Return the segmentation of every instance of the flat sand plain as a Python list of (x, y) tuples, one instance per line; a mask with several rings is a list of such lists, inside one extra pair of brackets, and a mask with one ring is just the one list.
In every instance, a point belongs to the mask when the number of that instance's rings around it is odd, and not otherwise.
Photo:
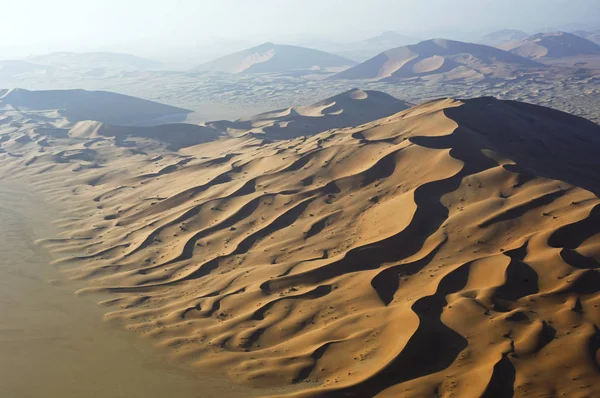
[(51, 257), (45, 250), (35, 243), (36, 239), (50, 237), (56, 232), (51, 222), (56, 215), (50, 207), (40, 201), (24, 187), (2, 181), (0, 187), (0, 396), (8, 398), (38, 398), (42, 397), (81, 398), (111, 397), (118, 398), (148, 398), (173, 396), (185, 398), (198, 397), (247, 397), (253, 395), (246, 389), (240, 388), (217, 376), (203, 376), (180, 364), (176, 365), (151, 347), (148, 341), (140, 340), (116, 326), (103, 321), (102, 310), (92, 299), (73, 296), (74, 284), (61, 282), (61, 276), (50, 263)]

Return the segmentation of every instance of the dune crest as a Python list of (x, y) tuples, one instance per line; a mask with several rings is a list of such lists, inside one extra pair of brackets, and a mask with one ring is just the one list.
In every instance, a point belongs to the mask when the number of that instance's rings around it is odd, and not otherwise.
[(588, 39), (572, 34), (564, 32), (551, 32), (549, 33), (541, 33), (519, 40), (506, 43), (500, 46), (501, 48), (523, 57), (534, 59), (553, 59), (585, 55), (589, 55), (600, 56), (600, 46), (592, 41)]
[(0, 108), (8, 106), (18, 110), (41, 111), (56, 110), (71, 122), (90, 120), (113, 124), (134, 125), (151, 125), (160, 124), (173, 119), (178, 121), (182, 120), (192, 111), (134, 97), (105, 91), (92, 91), (76, 89), (66, 90), (29, 90), (16, 88), (9, 90), (0, 90)]
[(140, 70), (159, 69), (163, 66), (160, 62), (136, 56), (131, 54), (104, 52), (84, 52), (80, 53), (70, 52), (56, 52), (32, 57), (27, 60), (34, 64), (58, 68), (68, 68), (90, 70), (101, 68), (116, 70)]
[[(439, 99), (361, 125), (273, 142), (249, 133), (175, 151), (143, 152), (113, 144), (110, 140), (73, 142), (52, 135), (40, 151), (40, 133), (2, 124), (2, 176), (31, 181), (57, 203), (68, 203), (61, 225), (65, 235), (43, 244), (66, 257), (56, 264), (70, 277), (89, 283), (79, 294), (109, 293), (107, 319), (117, 320), (205, 369), (224, 369), (232, 379), (255, 386), (292, 385), (285, 395), (299, 397), (500, 396), (600, 394), (599, 268), (600, 254), (600, 178), (597, 174), (600, 127), (588, 121), (547, 108), (490, 98), (467, 100)], [(329, 111), (334, 101), (325, 101), (321, 113)], [(359, 90), (349, 96), (368, 101)], [(295, 114), (291, 110), (277, 113), (278, 118)]]
[(360, 64), (334, 75), (329, 79), (373, 79), (378, 80), (386, 78), (412, 78), (443, 74), (450, 80), (463, 79), (467, 75), (470, 79), (477, 75), (478, 79), (485, 77), (495, 77), (504, 75), (509, 70), (539, 68), (543, 66), (530, 60), (497, 48), (482, 45), (442, 39), (434, 39), (421, 42), (417, 44), (390, 49)]
[(310, 105), (292, 107), (264, 113), (247, 118), (243, 118), (233, 122), (225, 121), (211, 122), (206, 125), (218, 130), (223, 130), (234, 136), (238, 136), (250, 134), (259, 134), (267, 139), (287, 139), (317, 134), (335, 128), (353, 127), (375, 119), (393, 115), (410, 107), (409, 103), (397, 99), (383, 92), (367, 90), (353, 89)]
[(317, 50), (296, 46), (265, 43), (261, 45), (225, 56), (199, 66), (197, 70), (201, 71), (224, 72), (237, 74), (242, 73), (274, 73), (291, 72), (303, 70), (335, 68), (353, 66), (355, 62), (337, 55)]

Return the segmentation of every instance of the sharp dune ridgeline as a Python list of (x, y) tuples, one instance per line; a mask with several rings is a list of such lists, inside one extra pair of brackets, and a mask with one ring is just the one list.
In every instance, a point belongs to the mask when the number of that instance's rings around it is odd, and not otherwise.
[(590, 35), (586, 37), (586, 39), (591, 41), (596, 44), (600, 45), (600, 31), (597, 31), (590, 34)]
[(104, 68), (105, 69), (123, 71), (160, 69), (164, 66), (160, 62), (124, 53), (98, 52), (84, 52), (80, 53), (70, 52), (56, 52), (47, 54), (30, 57), (26, 60), (37, 65), (41, 65), (58, 68), (70, 68), (80, 70)]
[(370, 79), (379, 80), (387, 78), (404, 78), (427, 77), (443, 75), (449, 80), (481, 80), (486, 78), (507, 76), (518, 70), (534, 69), (544, 67), (536, 62), (497, 48), (484, 45), (441, 39), (433, 39), (410, 45), (387, 50), (364, 62), (330, 77), (330, 79), (342, 79), (357, 80)]
[(35, 64), (26, 61), (20, 60), (0, 60), (0, 84), (6, 79), (10, 79), (18, 76), (30, 74), (42, 74), (46, 75), (52, 72), (53, 67), (49, 67)]
[(530, 36), (530, 35), (520, 30), (512, 29), (503, 29), (501, 30), (492, 32), (483, 36), (480, 41), (484, 44), (494, 46), (502, 44), (519, 40), (525, 39)]
[(386, 31), (379, 35), (355, 42), (333, 45), (330, 46), (329, 51), (336, 53), (357, 61), (364, 61), (386, 50), (402, 46), (416, 43), (420, 41), (419, 39), (412, 37), (403, 35), (397, 32), (391, 31)]
[(519, 40), (506, 43), (499, 47), (520, 56), (532, 59), (555, 59), (578, 56), (600, 56), (600, 46), (597, 44), (585, 38), (572, 34), (564, 32), (552, 32), (548, 33), (541, 33)]
[[(103, 134), (95, 121), (70, 121), (58, 112), (5, 106), (0, 113), (0, 175), (7, 180), (26, 181), (62, 210), (61, 235), (40, 243), (63, 258), (55, 262), (66, 277), (85, 283), (79, 294), (102, 294), (107, 319), (119, 322), (203, 370), (225, 372), (235, 381), (259, 388), (281, 386), (279, 397), (451, 397), (600, 396), (600, 175), (600, 125), (545, 107), (487, 97), (464, 100), (445, 98), (410, 107), (381, 93), (353, 90), (310, 107), (296, 107), (235, 122), (216, 122), (203, 127), (222, 132), (198, 145), (165, 148), (169, 126), (156, 135), (126, 134), (131, 145), (124, 145), (115, 134)], [(293, 126), (308, 120), (320, 131), (309, 135)], [(363, 105), (374, 113), (352, 117)], [(384, 102), (390, 114), (377, 113)]]
[(264, 113), (232, 122), (226, 121), (219, 121), (206, 124), (216, 130), (227, 131), (229, 135), (237, 136), (249, 134), (258, 134), (268, 139), (287, 139), (313, 135), (336, 128), (353, 127), (377, 119), (395, 114), (410, 107), (409, 103), (397, 99), (383, 92), (357, 89), (353, 89), (348, 91), (307, 106), (296, 106)]
[(231, 73), (278, 73), (314, 70), (323, 70), (348, 67), (357, 63), (337, 55), (304, 47), (267, 43), (232, 54), (220, 58), (197, 67), (198, 71), (224, 72)]
[(0, 89), (0, 107), (9, 107), (19, 110), (36, 111), (55, 110), (72, 122), (91, 120), (112, 124), (129, 125), (153, 125), (170, 120), (182, 120), (192, 111), (130, 96), (104, 91), (72, 90), (27, 90), (26, 89)]

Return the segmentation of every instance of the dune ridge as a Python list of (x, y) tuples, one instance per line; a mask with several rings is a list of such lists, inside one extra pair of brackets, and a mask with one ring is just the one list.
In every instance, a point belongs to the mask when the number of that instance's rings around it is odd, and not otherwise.
[(191, 111), (139, 98), (106, 91), (91, 91), (78, 89), (56, 90), (29, 90), (16, 88), (0, 90), (0, 107), (11, 107), (18, 110), (44, 111), (55, 110), (59, 112), (71, 122), (90, 120), (113, 124), (130, 125), (155, 125), (170, 119), (183, 120)]
[(509, 70), (539, 68), (543, 66), (536, 62), (497, 48), (484, 45), (441, 39), (425, 40), (417, 44), (404, 46), (388, 50), (360, 64), (329, 77), (329, 79), (371, 79), (427, 77), (431, 75), (444, 75), (449, 79), (462, 79), (466, 78), (478, 80), (488, 77), (495, 77), (502, 76)]
[(196, 70), (205, 71), (236, 73), (278, 73), (304, 70), (348, 67), (356, 64), (355, 62), (340, 56), (326, 52), (303, 47), (269, 43), (264, 44), (248, 49), (225, 56), (199, 66)]
[(103, 68), (115, 70), (138, 70), (159, 69), (163, 66), (161, 62), (140, 57), (131, 54), (123, 53), (99, 52), (55, 52), (31, 57), (26, 60), (34, 64), (60, 68), (94, 69)]
[(383, 92), (369, 90), (365, 91), (356, 88), (312, 104), (303, 106), (296, 106), (264, 113), (247, 118), (242, 118), (233, 122), (225, 121), (211, 122), (206, 125), (234, 136), (250, 134), (259, 134), (268, 139), (288, 139), (317, 134), (335, 128), (352, 127), (370, 121), (395, 114), (410, 107), (409, 103), (395, 98)]
[(70, 140), (53, 135), (40, 150), (39, 136), (24, 123), (17, 128), (8, 122), (1, 126), (3, 137), (0, 169), (3, 177), (27, 180), (56, 203), (69, 203), (60, 222), (64, 235), (41, 243), (65, 257), (56, 263), (70, 278), (88, 281), (81, 294), (108, 293), (106, 316), (172, 350), (173, 355), (194, 361), (201, 369), (224, 369), (232, 379), (254, 386), (289, 386), (281, 395), (300, 397), (376, 397), (468, 396), (501, 397), (536, 395), (596, 396), (600, 394), (600, 300), (599, 289), (600, 233), (599, 166), (600, 127), (592, 122), (547, 108), (490, 98), (465, 100), (445, 99), (433, 101), (361, 125), (283, 140), (268, 141), (249, 133), (175, 151), (141, 152), (103, 140)]
[(523, 39), (502, 44), (500, 48), (511, 52), (520, 56), (532, 59), (552, 59), (577, 56), (586, 55), (592, 55), (596, 56), (600, 55), (600, 46), (592, 41), (576, 35), (564, 32), (549, 32), (536, 34)]

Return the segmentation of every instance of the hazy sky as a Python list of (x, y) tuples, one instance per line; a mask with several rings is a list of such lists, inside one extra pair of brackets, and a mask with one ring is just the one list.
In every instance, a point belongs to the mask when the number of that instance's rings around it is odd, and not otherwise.
[(2, 34), (0, 38), (0, 48), (15, 47), (56, 50), (120, 50), (137, 48), (141, 51), (166, 47), (175, 42), (181, 45), (206, 41), (212, 37), (244, 39), (255, 42), (270, 40), (282, 42), (295, 36), (322, 36), (333, 40), (362, 38), (389, 30), (426, 37), (461, 31), (483, 31), (506, 27), (523, 29), (532, 32), (544, 27), (560, 26), (571, 23), (593, 24), (600, 20), (600, 0), (51, 0), (2, 0)]

